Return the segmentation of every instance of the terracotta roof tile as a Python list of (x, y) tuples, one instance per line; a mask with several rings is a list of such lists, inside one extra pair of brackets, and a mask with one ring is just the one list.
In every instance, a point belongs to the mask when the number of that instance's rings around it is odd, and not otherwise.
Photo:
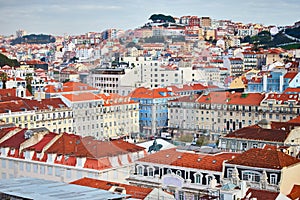
[(84, 168), (86, 168), (100, 170), (111, 168), (112, 166), (108, 158), (103, 158), (97, 159), (91, 158), (87, 158), (86, 163), (85, 161)]
[(238, 155), (238, 153), (230, 153), (226, 152), (212, 155), (203, 154), (199, 154), (177, 151), (176, 148), (160, 151), (154, 154), (149, 155), (143, 158), (139, 159), (139, 161), (143, 162), (147, 162), (159, 164), (178, 166), (190, 168), (200, 169), (214, 171), (222, 171), (223, 162), (224, 160), (228, 160), (232, 158), (232, 156)]
[(291, 191), (287, 196), (288, 197), (293, 200), (299, 199), (300, 197), (300, 185), (294, 185)]
[(138, 146), (121, 140), (109, 141), (101, 141), (95, 140), (90, 137), (83, 138), (77, 135), (72, 134), (62, 133), (64, 134), (47, 149), (46, 153), (54, 153), (58, 154), (74, 156), (78, 157), (99, 158), (114, 156), (122, 154), (126, 154), (130, 152), (136, 152), (144, 150), (144, 148)]
[(298, 163), (300, 163), (300, 160), (294, 157), (288, 155), (278, 150), (266, 149), (253, 148), (237, 156), (231, 160), (226, 163), (231, 164), (246, 166), (263, 168), (274, 169), (281, 169), (288, 166)]
[(264, 99), (265, 95), (260, 93), (241, 93), (237, 92), (233, 93), (229, 92), (211, 92), (207, 95), (202, 95), (198, 100), (199, 103), (204, 103), (211, 104), (211, 103), (215, 104), (219, 104), (238, 105), (260, 105), (261, 101)]
[(94, 179), (88, 178), (83, 178), (70, 183), (73, 184), (90, 187), (96, 188), (104, 190), (110, 190), (113, 186), (125, 188), (126, 192), (126, 194), (130, 195), (131, 198), (136, 199), (143, 199), (147, 197), (148, 195), (153, 189), (149, 188), (140, 187), (131, 185), (113, 182), (101, 180)]
[(5, 135), (14, 130), (18, 128), (16, 127), (10, 127), (8, 128), (4, 128), (0, 129), (0, 139), (4, 137)]
[(72, 102), (86, 101), (95, 100), (100, 100), (101, 98), (97, 95), (90, 92), (84, 92), (84, 93), (69, 94), (65, 94), (61, 95), (63, 96), (67, 99)]
[(142, 87), (138, 88), (137, 88), (128, 95), (132, 98), (152, 98), (150, 99), (157, 98), (168, 98), (173, 97), (176, 95), (174, 94), (166, 88), (165, 88), (149, 89)]
[(8, 147), (16, 149), (19, 149), (21, 144), (25, 141), (26, 141), (25, 136), (25, 134), (24, 133), (28, 130), (26, 129), (22, 129), (22, 130), (18, 132), (14, 135), (1, 143), (0, 146), (1, 147)]
[(47, 144), (56, 136), (58, 135), (55, 133), (49, 133), (45, 135), (44, 136), (42, 140), (41, 140), (37, 143), (36, 144), (29, 147), (24, 150), (32, 150), (39, 153), (42, 152), (42, 151)]
[(246, 193), (244, 198), (241, 199), (244, 200), (253, 199), (262, 200), (275, 200), (279, 194), (279, 192), (277, 192), (262, 190), (249, 188)]
[(64, 83), (62, 87), (60, 88), (56, 87), (52, 85), (49, 85), (45, 86), (45, 92), (48, 93), (60, 93), (80, 91), (86, 91), (84, 92), (91, 91), (98, 91), (98, 89), (96, 88), (94, 88), (86, 84), (79, 82), (74, 82), (71, 81)]
[(261, 128), (261, 127), (257, 125), (253, 125), (251, 126), (245, 127), (237, 130), (226, 135), (224, 138), (236, 138), (252, 140), (269, 141), (284, 142), (288, 136), (290, 131), (288, 130), (267, 129)]

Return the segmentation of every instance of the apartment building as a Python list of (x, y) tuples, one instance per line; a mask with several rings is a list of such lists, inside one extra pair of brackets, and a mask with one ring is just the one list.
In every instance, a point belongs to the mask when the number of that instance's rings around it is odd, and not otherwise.
[(271, 122), (264, 119), (256, 124), (239, 129), (219, 138), (219, 148), (224, 151), (239, 152), (246, 151), (252, 148), (264, 148), (271, 145), (279, 148), (287, 154), (294, 157), (299, 157), (300, 143), (299, 128), (296, 127), (300, 125), (300, 123), (282, 122)]
[(123, 95), (128, 95), (134, 88), (141, 87), (154, 88), (165, 87), (171, 85), (178, 85), (196, 81), (205, 80), (205, 73), (199, 70), (195, 70), (191, 67), (179, 67), (175, 59), (171, 64), (167, 61), (163, 60), (154, 60), (150, 57), (123, 57), (120, 62), (128, 63), (127, 64), (128, 67), (122, 68), (122, 67), (114, 69), (109, 68), (109, 69), (102, 68), (91, 71), (88, 77), (89, 85), (102, 90), (103, 91), (117, 93)]
[(256, 52), (251, 52), (251, 51), (249, 52), (245, 51), (247, 52), (242, 52), (243, 56), (244, 70), (245, 71), (247, 71), (258, 68), (258, 63), (256, 55)]
[[(233, 189), (229, 190), (223, 187), (222, 181), (223, 175), (222, 168), (224, 160), (229, 160), (238, 154), (234, 153), (226, 153), (206, 154), (199, 152), (180, 150), (182, 149), (171, 148), (173, 149), (163, 150), (140, 159), (135, 162), (134, 169), (127, 180), (128, 180), (130, 184), (153, 188), (161, 188), (173, 194), (176, 199), (192, 199), (194, 200), (203, 198), (218, 199), (225, 193), (227, 194), (227, 198), (222, 199), (231, 199), (243, 197), (243, 193), (240, 189), (236, 190)], [(216, 187), (217, 185), (222, 187)]]
[(139, 131), (139, 104), (133, 101), (128, 97), (110, 94), (96, 94), (85, 92), (87, 93), (71, 94), (63, 94), (61, 97), (62, 101), (69, 107), (73, 109), (74, 129), (74, 133), (78, 134), (82, 136), (92, 136), (98, 139), (105, 139), (128, 136)]
[(21, 99), (7, 100), (0, 103), (0, 120), (1, 120), (7, 123), (12, 123), (22, 128), (46, 128), (54, 132), (66, 132), (70, 133), (73, 129), (73, 114), (72, 109), (67, 107), (67, 106), (61, 99), (57, 98), (50, 99), (37, 100)]
[[(209, 93), (204, 93), (199, 96), (191, 95), (193, 96), (179, 98), (168, 102), (169, 123), (169, 127), (181, 133), (193, 133), (201, 131), (206, 131), (219, 134), (223, 132), (231, 132), (250, 125), (256, 124), (263, 119), (274, 121), (279, 121), (284, 122), (297, 117), (300, 112), (300, 109), (298, 105), (298, 94), (293, 95), (281, 94), (246, 93), (236, 92), (211, 92)], [(271, 104), (275, 99), (277, 103)]]
[(269, 149), (265, 149), (253, 148), (245, 152), (236, 156), (232, 159), (224, 163), (224, 182), (230, 182), (238, 186), (241, 181), (246, 181), (247, 186), (254, 189), (262, 189), (266, 191), (279, 192), (285, 195), (288, 195), (295, 184), (299, 184), (300, 160), (294, 157), (287, 155), (280, 151), (268, 148)]
[(229, 58), (230, 65), (229, 70), (230, 68), (230, 76), (235, 76), (233, 77), (241, 76), (244, 72), (245, 71), (244, 66), (243, 60), (240, 58)]
[(139, 103), (139, 115), (140, 133), (149, 136), (159, 135), (162, 129), (166, 127), (168, 123), (168, 101), (177, 98), (177, 95), (167, 88), (148, 89), (143, 87), (135, 89), (129, 96), (132, 100)]

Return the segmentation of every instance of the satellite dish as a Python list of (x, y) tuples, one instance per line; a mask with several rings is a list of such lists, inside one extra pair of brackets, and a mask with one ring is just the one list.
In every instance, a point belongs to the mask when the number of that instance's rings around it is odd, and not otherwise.
[(276, 27), (272, 27), (270, 30), (270, 32), (272, 36), (276, 35), (279, 31), (277, 27), (275, 26)]

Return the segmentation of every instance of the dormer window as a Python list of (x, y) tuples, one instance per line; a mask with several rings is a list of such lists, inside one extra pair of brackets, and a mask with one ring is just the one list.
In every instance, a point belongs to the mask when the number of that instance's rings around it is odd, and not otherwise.
[(138, 166), (137, 167), (137, 175), (143, 175), (144, 173), (144, 167), (140, 165)]
[(153, 177), (154, 175), (154, 168), (152, 167), (148, 167), (148, 176), (149, 176)]

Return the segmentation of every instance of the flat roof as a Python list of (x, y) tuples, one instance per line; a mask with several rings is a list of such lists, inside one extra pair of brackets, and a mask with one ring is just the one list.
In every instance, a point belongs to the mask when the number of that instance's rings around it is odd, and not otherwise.
[(14, 196), (19, 197), (30, 199), (41, 199), (54, 200), (61, 199), (80, 200), (84, 199), (95, 200), (121, 199), (127, 196), (124, 194), (114, 193), (104, 190), (66, 183), (47, 180), (33, 178), (21, 177), (23, 178), (5, 179), (0, 179), (0, 193), (2, 193)]

